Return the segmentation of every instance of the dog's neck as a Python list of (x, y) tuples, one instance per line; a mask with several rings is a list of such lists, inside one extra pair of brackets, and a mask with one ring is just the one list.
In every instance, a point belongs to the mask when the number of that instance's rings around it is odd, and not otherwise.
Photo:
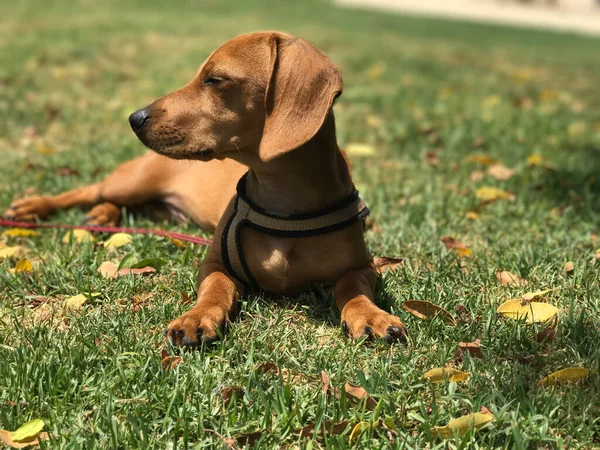
[(353, 188), (348, 165), (337, 145), (333, 113), (330, 113), (321, 128), (312, 139), (300, 147), (269, 162), (254, 164), (250, 168), (246, 186), (248, 198), (260, 207), (283, 214), (293, 214), (313, 212), (324, 209), (350, 194)]

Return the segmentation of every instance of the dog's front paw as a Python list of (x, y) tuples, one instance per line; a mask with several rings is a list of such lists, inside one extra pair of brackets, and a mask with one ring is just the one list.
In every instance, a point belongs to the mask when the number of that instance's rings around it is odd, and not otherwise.
[(399, 341), (406, 342), (408, 334), (406, 327), (399, 318), (382, 310), (372, 303), (365, 303), (351, 307), (344, 311), (342, 325), (346, 334), (353, 338), (360, 338), (366, 336), (369, 338), (378, 337), (390, 343)]
[(217, 330), (221, 329), (224, 324), (199, 311), (193, 310), (184, 314), (170, 323), (165, 332), (165, 336), (171, 345), (184, 346), (195, 346), (199, 345), (203, 342), (209, 343), (217, 339)]
[(13, 201), (9, 208), (5, 213), (4, 216), (11, 219), (28, 221), (32, 221), (38, 218), (42, 219), (45, 218), (52, 213), (54, 209), (49, 198), (42, 196), (33, 196)]
[(85, 223), (94, 226), (117, 226), (121, 218), (121, 211), (119, 207), (114, 204), (108, 202), (99, 204), (92, 208), (85, 216)]

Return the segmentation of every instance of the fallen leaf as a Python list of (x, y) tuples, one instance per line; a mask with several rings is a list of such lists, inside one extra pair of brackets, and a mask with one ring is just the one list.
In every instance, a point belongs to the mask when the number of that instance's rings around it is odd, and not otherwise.
[(472, 250), (468, 248), (453, 248), (453, 250), (457, 255), (458, 258), (466, 258), (471, 256), (472, 254)]
[(552, 328), (546, 328), (538, 333), (537, 333), (536, 337), (536, 341), (539, 343), (550, 343), (554, 341), (556, 337), (556, 330)]
[(521, 299), (515, 299), (511, 300), (508, 300), (498, 307), (497, 312), (509, 318), (520, 320), (524, 319), (526, 323), (530, 324), (536, 322), (544, 322), (555, 317), (559, 310), (559, 309), (552, 305), (547, 303), (533, 302), (524, 305), (521, 303)]
[(455, 419), (450, 420), (448, 424), (442, 427), (437, 426), (430, 429), (430, 431), (434, 436), (444, 438), (452, 438), (455, 434), (458, 436), (463, 436), (473, 429), (477, 429), (494, 420), (493, 414), (477, 412)]
[(522, 279), (517, 275), (511, 272), (507, 271), (497, 271), (495, 274), (497, 281), (503, 286), (522, 286), (526, 284), (526, 281)]
[(118, 248), (124, 246), (128, 244), (132, 241), (132, 235), (125, 233), (115, 233), (107, 240), (104, 243), (105, 248)]
[(91, 298), (99, 296), (101, 294), (96, 292), (88, 295), (80, 294), (70, 297), (65, 300), (65, 304), (66, 308), (72, 310), (76, 310), (81, 309), (86, 302)]
[(553, 373), (543, 378), (540, 382), (543, 386), (546, 386), (554, 384), (558, 382), (577, 381), (584, 379), (596, 373), (596, 371), (584, 368), (571, 367), (573, 368), (566, 368)]
[(529, 302), (533, 300), (538, 299), (545, 296), (547, 294), (559, 288), (552, 288), (550, 289), (549, 289), (537, 291), (527, 293), (521, 296), (521, 299), (526, 302)]
[(481, 171), (473, 171), (470, 175), (470, 180), (474, 182), (478, 182), (482, 180), (484, 176), (484, 173)]
[(48, 439), (48, 435), (46, 432), (42, 432), (30, 441), (18, 442), (14, 441), (11, 437), (13, 433), (9, 431), (5, 430), (0, 430), (0, 443), (10, 447), (19, 449), (28, 447), (38, 445), (40, 441)]
[(575, 270), (574, 264), (572, 261), (568, 261), (564, 266), (564, 272), (569, 275), (572, 275), (574, 272), (574, 268)]
[(2, 232), (2, 236), (17, 237), (29, 237), (39, 235), (37, 231), (24, 228), (11, 228), (13, 229), (6, 230)]
[(12, 258), (10, 257), (16, 256), (24, 252), (24, 248), (20, 246), (8, 246), (0, 248), (0, 262), (7, 258)]
[(344, 149), (346, 153), (355, 156), (371, 156), (375, 154), (375, 149), (371, 145), (363, 143), (349, 143)]
[(70, 243), (72, 238), (74, 239), (76, 243), (90, 242), (94, 242), (94, 237), (89, 231), (80, 229), (69, 230), (64, 236), (63, 239), (63, 243)]
[(456, 239), (450, 236), (442, 236), (440, 239), (444, 244), (447, 249), (453, 249), (458, 248), (465, 249), (468, 247), (467, 246), (464, 242), (456, 240)]
[(117, 270), (117, 266), (114, 262), (110, 261), (106, 261), (102, 263), (98, 269), (98, 271), (102, 276), (103, 277), (109, 279), (115, 278)]
[(485, 166), (489, 166), (495, 163), (497, 161), (489, 156), (480, 154), (473, 154), (466, 158), (466, 162), (476, 163)]
[(499, 180), (507, 180), (511, 178), (517, 171), (508, 168), (501, 164), (494, 164), (489, 167), (486, 171), (487, 174), (494, 177)]
[(118, 270), (115, 277), (119, 277), (129, 275), (134, 275), (145, 274), (156, 273), (156, 269), (152, 267), (145, 267), (141, 268), (126, 268)]
[(40, 419), (35, 419), (26, 423), (13, 432), (10, 438), (17, 443), (30, 441), (36, 438), (41, 432), (45, 425), (44, 421)]
[(469, 353), (470, 357), (483, 358), (483, 353), (480, 347), (480, 339), (476, 339), (475, 341), (471, 342), (459, 342), (457, 350), (454, 355), (457, 356), (457, 353), (461, 356), (465, 353)]
[(14, 269), (11, 269), (11, 273), (18, 273), (29, 272), (33, 270), (33, 267), (31, 262), (26, 258), (22, 258), (24, 259), (19, 260), (16, 265)]
[(438, 383), (444, 381), (460, 382), (470, 377), (470, 373), (464, 372), (451, 368), (435, 368), (430, 370), (423, 375), (423, 378), (427, 379), (434, 383)]
[(162, 360), (161, 361), (161, 366), (164, 371), (168, 371), (173, 369), (184, 362), (183, 358), (179, 356), (175, 355), (171, 356), (164, 349), (161, 353)]
[(78, 170), (71, 168), (67, 166), (63, 166), (63, 167), (56, 168), (54, 172), (56, 175), (63, 176), (75, 176), (79, 177), (80, 176), (80, 172)]
[(425, 156), (428, 163), (430, 165), (434, 167), (438, 167), (440, 165), (440, 161), (435, 152), (431, 151), (428, 151)]
[(56, 149), (53, 148), (49, 146), (42, 144), (43, 145), (39, 145), (36, 150), (39, 154), (48, 155), (52, 155), (56, 154)]
[(365, 421), (361, 421), (354, 426), (349, 436), (349, 441), (351, 444), (355, 442), (360, 436), (363, 432), (367, 430), (372, 427), (371, 426), (370, 422)]
[(486, 140), (484, 137), (478, 136), (480, 137), (477, 137), (473, 140), (472, 145), (473, 148), (479, 148), (483, 146), (486, 142)]
[(476, 212), (472, 211), (468, 211), (465, 215), (466, 218), (470, 220), (476, 220), (479, 218), (479, 214)]
[(321, 371), (321, 390), (326, 396), (331, 389), (331, 386), (329, 377), (325, 371)]
[(255, 372), (257, 375), (272, 374), (278, 375), (279, 373), (279, 369), (275, 363), (271, 362), (264, 362), (255, 367)]
[(346, 382), (344, 387), (346, 395), (357, 400), (366, 399), (366, 407), (371, 410), (373, 410), (377, 407), (377, 403), (368, 393), (365, 389), (360, 386), (353, 384), (349, 382)]
[(244, 395), (244, 388), (237, 386), (229, 386), (221, 389), (220, 393), (223, 400), (225, 406), (228, 406), (232, 399), (234, 395), (239, 399)]
[(377, 257), (373, 258), (373, 263), (375, 268), (379, 273), (384, 274), (389, 271), (393, 271), (397, 269), (407, 261), (403, 258), (397, 258), (387, 257), (383, 257)]
[(514, 194), (508, 192), (494, 187), (482, 187), (477, 190), (475, 194), (477, 199), (488, 202), (495, 201), (500, 199), (504, 199), (513, 200), (516, 198)]
[(428, 301), (409, 300), (402, 303), (402, 305), (405, 310), (422, 319), (432, 319), (436, 316), (440, 316), (444, 321), (446, 323), (453, 326), (456, 326), (456, 321), (450, 313), (444, 309)]
[(185, 248), (186, 246), (186, 244), (182, 241), (178, 239), (173, 237), (167, 233), (166, 235), (168, 239), (169, 239), (171, 243), (180, 248)]

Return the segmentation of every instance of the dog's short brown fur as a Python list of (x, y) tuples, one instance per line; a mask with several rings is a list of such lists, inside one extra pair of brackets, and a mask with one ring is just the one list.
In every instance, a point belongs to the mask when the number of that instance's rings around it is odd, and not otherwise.
[[(226, 221), (232, 212), (236, 181), (248, 170), (247, 195), (256, 204), (266, 209), (285, 214), (313, 212), (332, 205), (352, 192), (353, 187), (347, 163), (336, 142), (332, 104), (342, 90), (342, 79), (331, 61), (306, 40), (275, 32), (260, 32), (234, 38), (212, 53), (189, 84), (135, 113), (130, 120), (140, 140), (156, 151), (123, 164), (103, 181), (53, 197), (33, 197), (16, 201), (6, 214), (21, 219), (43, 218), (59, 208), (95, 205), (86, 218), (93, 223), (113, 224), (119, 220), (120, 207), (160, 200), (183, 212), (207, 230), (215, 230), (214, 243), (198, 272), (198, 301), (192, 309), (170, 323), (166, 333), (173, 344), (194, 346), (201, 340), (213, 340), (245, 288), (228, 273), (221, 258), (220, 237)], [(404, 339), (406, 331), (400, 319), (380, 309), (373, 301), (377, 276), (363, 237), (363, 223), (357, 222), (347, 228), (319, 236), (295, 238), (270, 236), (247, 227), (242, 229), (241, 244), (250, 272), (263, 290), (283, 294), (295, 294), (312, 283), (333, 284), (336, 304), (341, 312), (342, 323), (350, 336), (375, 335), (389, 340)]]

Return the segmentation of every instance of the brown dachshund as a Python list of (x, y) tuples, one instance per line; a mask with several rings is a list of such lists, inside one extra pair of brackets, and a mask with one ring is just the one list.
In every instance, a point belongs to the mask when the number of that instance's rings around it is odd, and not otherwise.
[(215, 230), (214, 243), (198, 272), (198, 301), (192, 309), (170, 323), (167, 330), (168, 339), (175, 345), (193, 345), (216, 338), (218, 329), (225, 324), (240, 295), (251, 288), (287, 295), (296, 293), (315, 283), (332, 285), (344, 328), (351, 337), (376, 336), (389, 341), (406, 339), (406, 329), (400, 319), (382, 310), (374, 303), (377, 275), (363, 237), (364, 218), (368, 211), (354, 189), (347, 163), (336, 142), (333, 102), (342, 92), (342, 78), (333, 63), (308, 41), (277, 32), (261, 32), (236, 37), (212, 53), (189, 84), (130, 115), (130, 123), (140, 140), (155, 152), (123, 164), (103, 181), (53, 197), (31, 197), (15, 202), (6, 214), (21, 219), (43, 218), (59, 208), (96, 205), (86, 217), (93, 223), (117, 223), (121, 207), (159, 200), (190, 217), (206, 230)]

